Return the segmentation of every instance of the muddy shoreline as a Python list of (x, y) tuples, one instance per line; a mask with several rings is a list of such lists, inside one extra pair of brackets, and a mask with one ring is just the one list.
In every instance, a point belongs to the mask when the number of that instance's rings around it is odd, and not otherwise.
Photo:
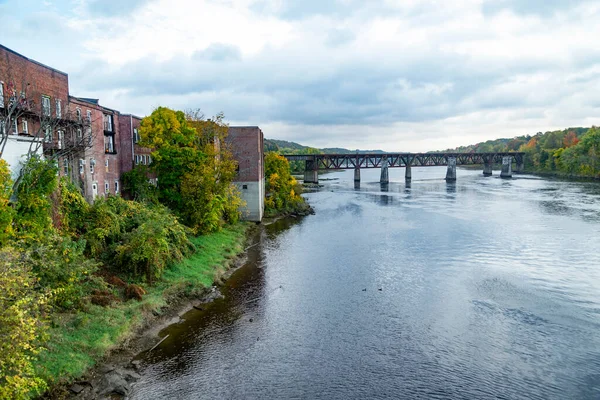
[[(136, 357), (158, 346), (164, 338), (160, 336), (160, 332), (172, 325), (180, 322), (185, 314), (194, 309), (201, 309), (215, 300), (222, 297), (220, 289), (231, 275), (248, 261), (248, 250), (260, 244), (260, 234), (261, 226), (257, 225), (248, 229), (245, 240), (244, 248), (241, 253), (227, 261), (226, 270), (223, 274), (215, 279), (215, 283), (210, 287), (204, 289), (201, 294), (192, 296), (180, 295), (170, 300), (167, 306), (158, 313), (152, 313), (145, 320), (143, 325), (117, 347), (109, 351), (105, 357), (82, 377), (76, 380), (54, 386), (41, 399), (126, 399), (133, 383), (139, 379), (139, 362)], [(260, 225), (267, 225), (274, 221), (269, 220)]]

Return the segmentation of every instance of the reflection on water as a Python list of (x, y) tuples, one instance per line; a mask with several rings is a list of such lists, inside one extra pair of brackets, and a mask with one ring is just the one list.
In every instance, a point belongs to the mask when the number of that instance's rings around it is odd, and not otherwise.
[(363, 181), (356, 187), (352, 171), (336, 172), (320, 191), (306, 194), (317, 213), (301, 220), (282, 220), (264, 227), (253, 240), (260, 245), (250, 248), (248, 264), (236, 272), (223, 289), (225, 296), (201, 311), (189, 311), (182, 322), (163, 331), (170, 337), (149, 354), (139, 355), (143, 362), (142, 379), (134, 388), (134, 399), (173, 398), (452, 398), (595, 399), (600, 397), (600, 199), (599, 184), (545, 179), (524, 175), (508, 180), (481, 176), (480, 171), (458, 170), (457, 183), (444, 182), (445, 168), (413, 168), (413, 181), (404, 182), (404, 169), (390, 169), (390, 183), (382, 190), (378, 170), (362, 170)]

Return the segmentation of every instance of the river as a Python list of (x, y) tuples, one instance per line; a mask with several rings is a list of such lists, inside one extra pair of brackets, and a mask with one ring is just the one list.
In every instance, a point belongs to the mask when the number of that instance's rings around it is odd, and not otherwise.
[(324, 188), (305, 195), (317, 213), (299, 220), (282, 220), (265, 227), (258, 233), (247, 264), (236, 272), (222, 290), (225, 296), (202, 311), (191, 310), (183, 320), (160, 333), (169, 337), (152, 352), (140, 355), (143, 377), (134, 387), (132, 398), (142, 400), (169, 398), (269, 399), (273, 398), (340, 399), (393, 398), (520, 399), (600, 399), (600, 187), (599, 183), (571, 182), (518, 174), (511, 180), (482, 176), (480, 171), (459, 169), (455, 185), (444, 182), (445, 167), (413, 168), (411, 185), (404, 184), (404, 169), (390, 169), (390, 185), (384, 189), (379, 184), (379, 170), (363, 170), (360, 188), (354, 187), (352, 170), (322, 175)]

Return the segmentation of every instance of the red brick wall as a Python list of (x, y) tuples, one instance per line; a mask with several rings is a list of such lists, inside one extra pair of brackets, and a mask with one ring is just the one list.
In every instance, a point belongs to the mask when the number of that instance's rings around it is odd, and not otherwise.
[[(93, 198), (93, 184), (97, 183), (97, 196), (104, 196), (107, 194), (116, 194), (115, 181), (118, 181), (118, 189), (120, 194), (122, 188), (122, 184), (120, 180), (121, 170), (121, 153), (119, 144), (120, 130), (120, 116), (118, 112), (103, 107), (99, 105), (80, 100), (76, 98), (71, 98), (69, 105), (72, 114), (75, 115), (78, 107), (81, 111), (82, 119), (86, 119), (89, 110), (91, 113), (91, 120), (92, 142), (91, 146), (85, 149), (84, 154), (78, 157), (85, 159), (85, 165), (83, 174), (79, 174), (78, 159), (74, 161), (74, 169), (77, 169), (76, 174), (83, 183), (85, 198), (92, 202)], [(114, 144), (115, 154), (105, 152), (104, 115), (113, 115)], [(93, 173), (90, 166), (93, 159), (95, 163)], [(108, 183), (108, 192), (105, 191), (105, 183)], [(108, 160), (108, 167), (105, 165)]]
[(226, 140), (239, 166), (239, 171), (236, 180), (242, 182), (255, 181), (259, 181), (264, 177), (263, 164), (263, 132), (257, 127), (229, 127), (228, 136)]
[[(26, 98), (32, 102), (31, 112), (37, 114), (38, 118), (27, 118), (29, 135), (36, 135), (40, 129), (39, 120), (41, 113), (42, 94), (50, 97), (50, 108), (52, 117), (56, 116), (56, 98), (61, 100), (62, 115), (64, 116), (68, 105), (68, 75), (62, 72), (38, 63), (0, 45), (0, 81), (3, 86), (4, 98), (4, 104), (8, 102), (10, 85), (15, 88), (18, 96), (24, 90)], [(19, 132), (22, 132), (22, 121), (19, 121)]]

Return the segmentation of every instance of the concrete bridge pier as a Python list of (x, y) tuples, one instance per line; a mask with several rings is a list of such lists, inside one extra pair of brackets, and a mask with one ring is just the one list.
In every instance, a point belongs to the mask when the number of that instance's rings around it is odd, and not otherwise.
[(448, 157), (447, 160), (447, 168), (446, 181), (453, 182), (451, 181), (456, 181), (456, 167), (457, 161), (456, 157)]
[(517, 173), (523, 173), (524, 171), (524, 159), (522, 155), (521, 157), (517, 157), (517, 161), (515, 171)]
[(512, 156), (506, 156), (502, 158), (502, 161), (501, 178), (512, 178)]
[(411, 181), (412, 177), (411, 166), (411, 161), (412, 161), (411, 159), (407, 165), (406, 164), (405, 175), (405, 181)]
[(491, 176), (492, 174), (492, 161), (488, 159), (487, 158), (484, 162), (483, 175), (486, 176)]
[(360, 182), (361, 178), (360, 177), (360, 168), (355, 168), (354, 171), (354, 182)]
[(317, 164), (314, 158), (312, 159), (307, 159), (305, 162), (304, 183), (318, 183), (318, 173)]
[(386, 157), (384, 157), (381, 162), (381, 170), (380, 183), (383, 184), (388, 184), (389, 182), (388, 163), (388, 161)]

